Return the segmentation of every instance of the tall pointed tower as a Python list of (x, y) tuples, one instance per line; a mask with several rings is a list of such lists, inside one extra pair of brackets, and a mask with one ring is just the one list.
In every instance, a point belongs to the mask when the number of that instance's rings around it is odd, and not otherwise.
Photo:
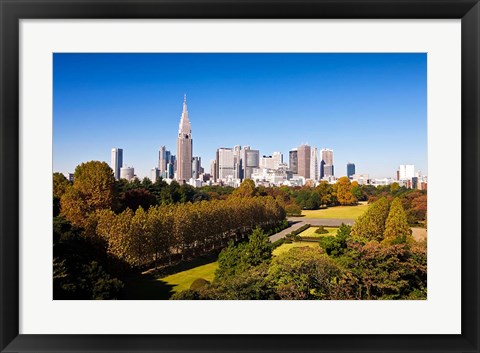
[(191, 132), (191, 127), (189, 119), (188, 114), (186, 99), (186, 94), (184, 97), (183, 110), (180, 121), (177, 142), (177, 163), (176, 180), (180, 182), (188, 182), (192, 175), (192, 156), (193, 144)]

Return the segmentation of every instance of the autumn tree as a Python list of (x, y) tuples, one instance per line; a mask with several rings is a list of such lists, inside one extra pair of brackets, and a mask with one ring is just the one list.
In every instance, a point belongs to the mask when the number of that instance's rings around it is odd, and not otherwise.
[(87, 219), (89, 215), (97, 210), (104, 209), (110, 209), (114, 201), (114, 188), (115, 182), (112, 170), (106, 162), (92, 161), (80, 165), (75, 169), (74, 180), (72, 187), (67, 189), (61, 198), (61, 206), (62, 214), (74, 225), (82, 227), (86, 226)]
[(383, 241), (390, 244), (395, 244), (404, 243), (408, 241), (411, 236), (411, 230), (407, 220), (407, 217), (401, 202), (399, 198), (395, 198), (392, 202), (390, 208), (388, 216), (385, 224), (384, 239)]
[(352, 192), (352, 188), (351, 183), (348, 177), (342, 177), (337, 180), (337, 181), (335, 185), (336, 189), (336, 198), (340, 205), (353, 205), (357, 204), (358, 200), (355, 197)]
[(383, 240), (385, 229), (385, 224), (389, 211), (389, 202), (386, 198), (382, 197), (371, 205), (364, 214), (357, 218), (351, 230), (351, 236), (356, 240), (362, 242), (367, 242), (372, 240), (379, 241)]
[(245, 179), (238, 188), (235, 189), (232, 194), (233, 196), (244, 197), (251, 197), (255, 196), (256, 192), (255, 185), (254, 181), (250, 179)]
[(67, 179), (62, 173), (55, 172), (54, 174), (53, 172), (53, 196), (54, 198), (58, 198), (60, 199), (66, 191), (71, 185), (71, 184)]

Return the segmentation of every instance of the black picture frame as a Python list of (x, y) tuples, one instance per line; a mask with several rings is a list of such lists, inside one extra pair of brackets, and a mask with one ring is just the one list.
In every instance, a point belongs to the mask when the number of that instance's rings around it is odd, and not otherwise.
[[(0, 351), (6, 352), (238, 352), (479, 352), (479, 220), (479, 105), (480, 6), (477, 0), (220, 0), (103, 0), (99, 1), (79, 0), (0, 0), (1, 42), (1, 76), (0, 201), (1, 252), (0, 271)], [(238, 18), (340, 18), (344, 19), (361, 18), (379, 19), (418, 18), (461, 19), (462, 90), (461, 107), (462, 164), (461, 179), (462, 187), (461, 246), (462, 284), (461, 335), (196, 335), (19, 335), (19, 92), (19, 19), (34, 19), (88, 19), (217, 18), (231, 19)]]

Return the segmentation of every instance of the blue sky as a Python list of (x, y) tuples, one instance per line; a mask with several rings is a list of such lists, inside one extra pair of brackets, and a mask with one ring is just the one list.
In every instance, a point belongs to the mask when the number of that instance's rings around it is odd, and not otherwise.
[(393, 177), (399, 164), (415, 164), (415, 169), (427, 174), (427, 54), (142, 54), (70, 54), (56, 53), (54, 57), (53, 170), (65, 173), (74, 171), (76, 165), (91, 160), (102, 160), (110, 164), (110, 152), (113, 147), (124, 148), (124, 164), (134, 167), (138, 177), (149, 176), (151, 168), (157, 165), (159, 145), (164, 145), (175, 154), (176, 141), (184, 94), (186, 94), (193, 138), (193, 155), (202, 157), (202, 165), (207, 171), (217, 148), (249, 145), (267, 156), (278, 150), (284, 154), (284, 161), (288, 163), (288, 150), (305, 142), (320, 149), (326, 147), (334, 150), (335, 175), (346, 175), (346, 162), (356, 163), (356, 172), (377, 177)]

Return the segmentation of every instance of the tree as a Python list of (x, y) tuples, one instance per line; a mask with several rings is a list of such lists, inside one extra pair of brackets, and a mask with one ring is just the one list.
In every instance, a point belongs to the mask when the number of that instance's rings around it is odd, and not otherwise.
[(321, 249), (316, 249), (309, 247), (296, 247), (274, 258), (270, 266), (268, 274), (268, 278), (280, 299), (335, 299), (337, 287), (342, 273), (339, 267), (327, 256), (321, 253)]
[(255, 184), (253, 180), (249, 179), (245, 179), (238, 188), (236, 188), (232, 194), (233, 196), (244, 197), (254, 197), (256, 194)]
[(353, 205), (357, 204), (358, 201), (352, 193), (351, 189), (352, 189), (351, 183), (348, 177), (342, 177), (337, 180), (337, 181), (335, 185), (336, 187), (336, 194), (337, 200), (340, 204), (341, 205)]
[(382, 241), (384, 236), (385, 224), (389, 211), (389, 202), (384, 196), (371, 205), (365, 213), (358, 218), (352, 228), (351, 235), (354, 240), (362, 242), (367, 242), (373, 240), (378, 241)]
[(318, 194), (320, 198), (320, 204), (329, 206), (332, 202), (332, 186), (326, 181), (321, 181), (315, 190)]
[(67, 179), (62, 173), (55, 172), (54, 174), (53, 172), (53, 196), (54, 198), (58, 198), (60, 199), (66, 191), (71, 185), (71, 184)]
[(73, 186), (67, 189), (61, 198), (61, 207), (62, 213), (73, 225), (85, 227), (89, 215), (97, 210), (104, 209), (110, 209), (114, 202), (114, 191), (115, 181), (112, 170), (106, 162), (92, 161), (80, 165), (76, 167)]
[(400, 198), (395, 198), (392, 202), (390, 208), (388, 216), (385, 223), (384, 240), (382, 241), (392, 244), (406, 243), (411, 235), (411, 230), (407, 220), (407, 217), (404, 210)]
[(320, 245), (325, 251), (329, 256), (334, 256), (334, 257), (342, 255), (346, 251), (347, 247), (347, 239), (350, 235), (351, 230), (351, 226), (346, 225), (342, 223), (342, 224), (337, 231), (336, 236), (322, 236), (319, 240)]

